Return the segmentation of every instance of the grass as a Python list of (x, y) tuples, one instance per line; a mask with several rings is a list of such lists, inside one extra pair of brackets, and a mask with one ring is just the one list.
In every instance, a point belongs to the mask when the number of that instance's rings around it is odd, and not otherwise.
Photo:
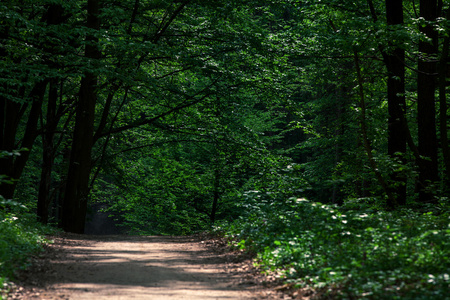
[(280, 278), (290, 285), (299, 288), (315, 289), (315, 299), (450, 299), (449, 287), (450, 281), (450, 235), (449, 214), (443, 206), (439, 213), (422, 213), (409, 209), (405, 209), (394, 212), (377, 211), (369, 206), (354, 205), (350, 202), (342, 208), (310, 202), (304, 199), (292, 199), (281, 201), (266, 201), (264, 195), (252, 196), (245, 208), (246, 214), (239, 220), (221, 227), (236, 247), (257, 253), (257, 264), (266, 271), (278, 274)]

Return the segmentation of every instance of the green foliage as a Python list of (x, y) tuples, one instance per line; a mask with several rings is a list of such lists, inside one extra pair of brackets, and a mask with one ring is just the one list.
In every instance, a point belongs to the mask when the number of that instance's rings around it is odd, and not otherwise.
[(44, 234), (49, 234), (55, 230), (41, 225), (35, 221), (35, 215), (29, 212), (26, 207), (12, 200), (4, 200), (0, 195), (0, 299), (7, 296), (9, 285), (9, 281), (14, 279), (16, 270), (26, 268), (29, 262), (30, 255), (35, 254), (42, 250), (42, 244), (48, 242), (44, 237)]
[[(29, 161), (19, 181), (14, 200), (0, 200), (0, 213), (0, 279), (13, 276), (13, 270), (24, 263), (26, 255), (39, 249), (41, 227), (32, 222), (39, 182), (50, 189), (48, 200), (52, 203), (55, 219), (63, 197), (73, 135), (75, 109), (80, 89), (80, 80), (87, 73), (97, 76), (93, 157), (91, 179), (92, 201), (104, 202), (130, 234), (187, 234), (209, 228), (215, 220), (220, 220), (238, 246), (258, 253), (260, 264), (270, 271), (280, 271), (284, 279), (299, 286), (311, 286), (331, 297), (352, 298), (440, 298), (448, 285), (448, 202), (417, 206), (412, 200), (416, 195), (417, 163), (410, 151), (400, 159), (387, 156), (388, 107), (386, 99), (387, 75), (382, 52), (389, 54), (396, 48), (405, 49), (412, 60), (422, 55), (415, 48), (419, 40), (426, 37), (416, 29), (426, 23), (423, 18), (415, 19), (416, 7), (411, 1), (404, 1), (404, 25), (388, 26), (384, 17), (385, 2), (373, 0), (373, 16), (367, 1), (334, 0), (240, 1), (102, 1), (99, 30), (86, 28), (86, 1), (9, 1), (0, 3), (0, 110), (9, 109), (0, 118), (4, 145), (17, 146), (27, 137), (43, 135), (30, 145)], [(362, 110), (357, 92), (360, 83), (366, 100), (365, 117), (368, 138), (377, 170), (387, 181), (394, 172), (407, 178), (409, 207), (437, 213), (422, 215), (411, 210), (384, 212), (383, 192), (362, 147), (360, 124)], [(405, 114), (416, 144), (416, 63), (407, 62)], [(45, 86), (38, 122), (28, 124), (30, 106), (37, 101), (34, 87)], [(99, 59), (86, 58), (84, 54), (88, 44), (95, 44), (102, 53)], [(442, 17), (433, 25), (444, 37), (448, 32), (448, 21)], [(354, 54), (359, 56), (363, 82), (356, 82)], [(12, 163), (22, 152), (0, 152), (0, 158)], [(343, 204), (340, 208), (299, 200), (299, 195), (321, 202)], [(17, 178), (0, 174), (0, 183), (16, 183)], [(447, 183), (443, 181), (431, 187), (439, 194)], [(51, 19), (53, 10), (62, 9), (60, 18)], [(43, 164), (50, 169), (48, 175), (39, 176)], [(51, 157), (43, 163), (46, 154)]]
[[(24, 205), (16, 201), (10, 199), (6, 199), (0, 194), (0, 299), (6, 298), (9, 291), (9, 281), (14, 279), (16, 270), (26, 268), (29, 256), (42, 250), (42, 243), (47, 242), (43, 236), (44, 234), (54, 232), (54, 229), (43, 226), (35, 221), (35, 215)], [(0, 151), (0, 158), (9, 155), (19, 155), (18, 152), (9, 153), (5, 151)], [(10, 184), (8, 180), (4, 179), (0, 176), (0, 183), (5, 182)]]
[[(108, 160), (110, 177), (103, 176), (96, 186), (94, 192), (95, 201), (105, 202), (129, 231), (136, 233), (159, 234), (186, 234), (206, 229), (217, 219), (231, 219), (237, 215), (236, 204), (236, 195), (244, 186), (259, 180), (261, 176), (275, 176), (274, 170), (277, 159), (265, 149), (265, 139), (259, 131), (268, 124), (260, 124), (261, 118), (269, 118), (258, 113), (259, 119), (247, 114), (239, 116), (240, 109), (237, 105), (233, 119), (237, 122), (223, 123), (223, 117), (217, 118), (214, 113), (207, 123), (199, 119), (197, 124), (184, 124), (183, 131), (178, 134), (172, 134), (172, 139), (167, 139), (167, 133), (161, 136), (156, 131), (153, 140), (147, 146), (133, 152), (124, 151)], [(148, 142), (148, 137), (140, 139), (137, 130), (135, 142)], [(189, 126), (200, 129), (190, 131)], [(236, 130), (238, 126), (242, 126), (241, 130)]]
[(225, 230), (235, 246), (257, 253), (257, 262), (265, 270), (276, 273), (287, 282), (299, 287), (312, 287), (321, 298), (346, 299), (362, 298), (377, 299), (448, 299), (449, 271), (450, 228), (448, 206), (446, 211), (440, 215), (422, 214), (406, 209), (392, 213), (375, 210), (370, 206), (352, 205), (351, 203), (341, 208), (308, 201), (304, 199), (290, 198), (284, 201), (270, 201), (271, 196), (260, 192), (256, 191), (247, 193), (248, 199), (244, 217), (220, 229)]

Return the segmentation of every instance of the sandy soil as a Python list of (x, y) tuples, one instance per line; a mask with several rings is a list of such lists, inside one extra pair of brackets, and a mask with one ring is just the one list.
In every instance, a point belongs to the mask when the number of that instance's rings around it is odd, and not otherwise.
[(267, 288), (256, 274), (248, 258), (220, 247), (214, 247), (215, 240), (207, 240), (200, 237), (163, 237), (67, 235), (63, 237), (54, 237), (55, 243), (49, 247), (45, 253), (34, 260), (33, 267), (21, 275), (22, 284), (17, 287), (15, 294), (11, 295), (11, 299), (153, 299), (290, 299), (291, 297)]

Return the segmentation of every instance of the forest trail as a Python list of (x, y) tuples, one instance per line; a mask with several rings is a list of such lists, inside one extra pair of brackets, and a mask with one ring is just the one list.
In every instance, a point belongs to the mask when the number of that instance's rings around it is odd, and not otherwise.
[(283, 295), (265, 290), (257, 281), (251, 271), (251, 260), (244, 261), (235, 254), (228, 252), (218, 253), (205, 246), (206, 242), (196, 237), (114, 236), (98, 236), (70, 235), (63, 238), (56, 238), (55, 242), (41, 259), (40, 266), (27, 272), (26, 279), (37, 287), (23, 291), (11, 299), (150, 299), (154, 300), (163, 299), (285, 299)]

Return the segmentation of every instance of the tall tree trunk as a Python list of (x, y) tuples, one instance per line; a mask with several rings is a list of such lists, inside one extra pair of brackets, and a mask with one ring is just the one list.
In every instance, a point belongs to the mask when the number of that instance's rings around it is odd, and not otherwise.
[[(439, 98), (440, 126), (440, 139), (445, 168), (444, 173), (444, 191), (447, 195), (450, 191), (450, 150), (448, 138), (448, 133), (447, 124), (448, 120), (447, 113), (448, 107), (446, 97), (446, 85), (447, 67), (449, 52), (450, 39), (447, 34), (444, 38), (443, 43), (441, 55), (439, 65)], [(445, 13), (446, 19), (449, 15), (449, 9)]]
[[(405, 93), (405, 69), (404, 65), (405, 55), (405, 51), (398, 46), (400, 45), (394, 45), (395, 49), (390, 53), (384, 53), (383, 57), (388, 71), (387, 89), (388, 103), (388, 155), (395, 160), (403, 160), (407, 145), (405, 128), (402, 121), (405, 120), (405, 111), (406, 105), (404, 93)], [(398, 204), (402, 205), (406, 204), (406, 177), (395, 171), (391, 176), (393, 183), (393, 187), (390, 187), (392, 196), (393, 195), (397, 203), (387, 202), (388, 206), (392, 208)], [(387, 25), (398, 25), (403, 24), (403, 0), (385, 0)]]
[[(435, 198), (430, 188), (439, 180), (438, 169), (438, 147), (436, 129), (435, 93), (436, 85), (436, 70), (437, 48), (437, 33), (431, 24), (420, 27), (420, 32), (424, 34), (431, 39), (431, 42), (423, 40), (419, 41), (419, 48), (420, 56), (418, 64), (418, 81), (417, 85), (418, 99), (418, 114), (417, 118), (418, 122), (418, 147), (420, 155), (425, 158), (419, 164), (419, 202), (434, 202)], [(426, 21), (435, 22), (437, 17), (437, 0), (420, 0), (420, 16)]]
[(56, 80), (52, 80), (50, 84), (47, 109), (47, 116), (46, 118), (47, 122), (42, 136), (43, 144), (43, 158), (37, 204), (37, 216), (39, 221), (44, 224), (48, 224), (49, 210), (50, 198), (49, 196), (50, 192), (51, 176), (55, 154), (54, 137), (58, 121), (56, 118), (56, 111), (58, 92)]
[[(15, 149), (15, 142), (16, 134), (20, 118), (20, 110), (21, 104), (13, 102), (2, 97), (0, 100), (1, 117), (0, 117), (2, 132), (1, 130), (0, 149), (10, 153)], [(2, 175), (6, 175), (8, 180), (12, 178), (14, 167), (14, 156), (8, 155), (0, 159), (0, 168)], [(0, 194), (6, 199), (11, 199), (14, 193), (14, 186), (6, 182), (0, 182)]]
[[(32, 103), (29, 113), (23, 137), (19, 148), (25, 149), (27, 150), (21, 152), (21, 156), (9, 156), (5, 159), (0, 159), (0, 166), (7, 176), (13, 180), (12, 184), (0, 184), (0, 194), (6, 199), (10, 199), (13, 197), (18, 181), (22, 174), (37, 136), (37, 128), (39, 117), (41, 113), (43, 100), (48, 81), (46, 79), (35, 84), (35, 85), (30, 93), (30, 96)], [(15, 150), (15, 143), (16, 133), (19, 125), (19, 121), (22, 115), (23, 107), (21, 109), (16, 102), (6, 100), (5, 120), (3, 136), (3, 141), (2, 150), (10, 151)]]
[(210, 219), (211, 223), (214, 223), (216, 218), (216, 214), (218, 206), (220, 195), (220, 177), (221, 175), (218, 164), (216, 167), (215, 165), (214, 176), (213, 199), (211, 211), (210, 215)]
[[(0, 86), (0, 151), (12, 152), (15, 148), (15, 138), (20, 118), (19, 114), (21, 105), (18, 103), (10, 101), (5, 97), (8, 90), (8, 84), (3, 82)], [(5, 46), (9, 37), (9, 26), (5, 20), (0, 20), (0, 60), (9, 55)], [(12, 175), (13, 171), (14, 157), (9, 155), (0, 158), (0, 175), (6, 175), (8, 180), (9, 180)], [(11, 199), (14, 192), (13, 186), (6, 182), (2, 181), (0, 183), (0, 195), (7, 199)], [(0, 72), (0, 77), (6, 77), (5, 72)]]
[[(40, 222), (47, 224), (48, 222), (49, 213), (51, 174), (56, 150), (53, 141), (55, 133), (59, 120), (57, 117), (57, 106), (58, 90), (57, 86), (59, 81), (56, 77), (50, 80), (48, 98), (46, 120), (46, 124), (42, 126), (43, 132), (42, 136), (43, 146), (43, 160), (39, 188), (37, 206), (37, 217)], [(57, 25), (62, 23), (62, 17), (64, 9), (61, 5), (50, 5), (47, 11), (47, 25)], [(52, 51), (56, 45), (53, 43), (46, 43), (44, 46), (47, 52), (52, 53)], [(47, 64), (52, 68), (57, 68), (51, 60), (50, 58)]]
[[(97, 77), (93, 71), (89, 70), (84, 73), (81, 83), (77, 107), (71, 154), (64, 200), (62, 212), (62, 225), (64, 230), (68, 232), (79, 233), (84, 233), (89, 190), (89, 180), (91, 169), (91, 156), (93, 145), (95, 108), (97, 97), (96, 93), (97, 85)], [(99, 0), (88, 0), (87, 16), (87, 28), (99, 30)], [(97, 38), (89, 34), (86, 38), (85, 58), (90, 59), (99, 59), (101, 54), (98, 48)]]
[[(0, 183), (0, 194), (8, 200), (13, 197), (18, 181), (22, 174), (37, 136), (37, 126), (39, 118), (41, 114), (46, 88), (50, 80), (45, 78), (37, 82), (31, 91), (25, 104), (21, 104), (9, 99), (0, 94), (0, 150), (2, 150), (10, 152), (19, 148), (28, 149), (22, 152), (20, 156), (8, 156), (4, 159), (0, 159), (0, 169), (4, 175), (12, 179), (12, 184)], [(9, 86), (7, 82), (1, 86), (1, 92), (9, 94), (21, 99), (26, 99), (26, 93), (24, 88), (19, 88), (13, 85)], [(45, 15), (48, 25), (60, 23), (61, 12), (58, 13), (55, 8), (63, 9), (60, 5), (51, 5)], [(0, 31), (0, 58), (10, 55), (2, 45), (2, 40), (8, 40), (8, 26), (6, 25)], [(15, 143), (19, 138), (17, 135), (21, 121), (27, 111), (30, 101), (31, 105), (25, 127), (24, 133), (19, 146)], [(51, 53), (48, 45), (44, 43), (43, 47)], [(40, 79), (42, 75), (35, 75)], [(0, 24), (4, 22), (0, 20)]]
[(366, 115), (366, 111), (365, 96), (363, 86), (363, 79), (359, 62), (358, 52), (354, 49), (354, 61), (356, 70), (358, 86), (358, 95), (360, 99), (360, 103), (361, 113), (359, 117), (360, 119), (360, 126), (362, 138), (363, 146), (366, 152), (367, 156), (370, 166), (376, 177), (378, 182), (386, 195), (388, 203), (395, 203), (396, 201), (387, 183), (379, 169), (376, 160), (373, 155), (371, 145), (368, 136), (367, 132)]

